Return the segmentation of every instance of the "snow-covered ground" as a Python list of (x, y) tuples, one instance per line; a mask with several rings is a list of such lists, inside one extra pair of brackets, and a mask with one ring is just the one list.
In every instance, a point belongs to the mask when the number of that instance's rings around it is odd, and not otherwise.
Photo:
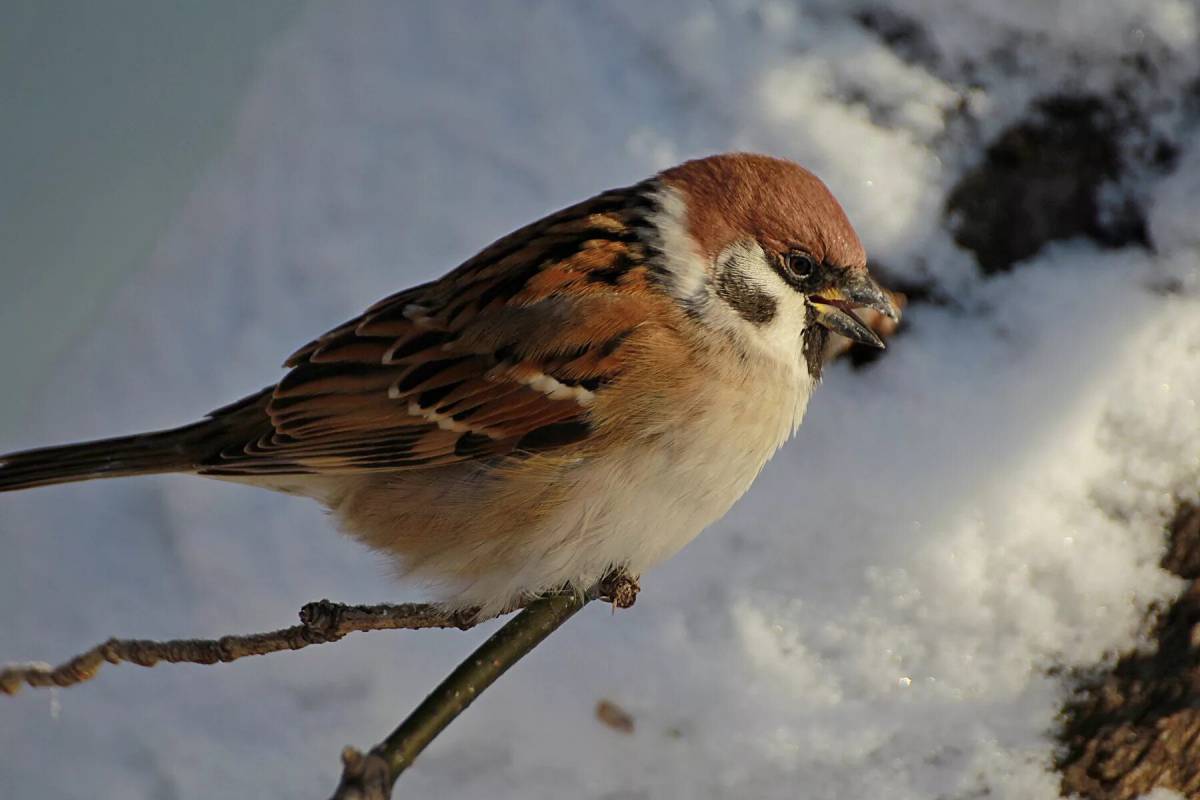
[[(951, 304), (914, 306), (887, 356), (867, 369), (831, 368), (801, 431), (727, 518), (649, 576), (634, 611), (589, 607), (483, 697), (402, 778), (403, 796), (658, 798), (1057, 798), (1051, 731), (1067, 688), (1055, 668), (1090, 667), (1135, 644), (1147, 607), (1179, 589), (1158, 567), (1164, 518), (1200, 485), (1200, 149), (1176, 100), (1200, 70), (1200, 17), (1193, 3), (898, 0), (889, 8), (919, 23), (917, 45), (939, 58), (905, 57), (857, 21), (864, 4), (770, 2), (569, 4), (465, 1), (422, 4), (364, 3), (315, 6), (272, 47), (238, 117), (236, 135), (157, 247), (150, 266), (128, 282), (91, 331), (66, 352), (25, 431), (2, 450), (186, 422), (273, 379), (282, 355), (386, 293), (446, 270), (498, 235), (544, 212), (690, 156), (737, 148), (790, 156), (820, 173), (841, 199), (874, 258), (901, 279), (935, 282)], [(7, 797), (321, 797), (333, 789), (343, 744), (369, 745), (385, 733), (488, 631), (358, 635), (330, 646), (214, 667), (108, 668), (88, 686), (0, 699), (0, 795)], [(412, 597), (377, 558), (335, 534), (313, 504), (217, 482), (164, 477), (69, 486), (0, 497), (0, 659), (61, 659), (106, 636), (205, 636), (282, 627), (307, 600), (381, 601)], [(1129, 62), (1140, 52), (1155, 69), (1132, 93), (1148, 124), (1182, 146), (1174, 173), (1126, 177), (1147, 210), (1151, 248), (1103, 250), (1085, 241), (1055, 243), (1009, 274), (984, 280), (946, 231), (944, 196), (993, 135), (1025, 114), (1032, 98), (1059, 91), (1129, 92)], [(612, 699), (636, 717), (636, 733), (622, 736), (593, 719), (598, 699)]]

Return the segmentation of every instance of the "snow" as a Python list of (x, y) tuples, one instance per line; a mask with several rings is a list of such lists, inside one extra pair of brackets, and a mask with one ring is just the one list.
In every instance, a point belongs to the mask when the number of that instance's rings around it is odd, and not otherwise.
[[(1104, 3), (1104, 13), (1075, 13), (1078, 3), (897, 0), (891, 8), (917, 19), (941, 57), (932, 67), (898, 55), (853, 18), (862, 5), (732, 1), (713, 4), (381, 3), (313, 7), (270, 50), (239, 114), (235, 135), (140, 273), (129, 280), (86, 337), (66, 351), (24, 432), (4, 449), (179, 424), (266, 384), (287, 352), (383, 295), (446, 270), (498, 235), (552, 209), (696, 154), (746, 148), (794, 158), (822, 175), (842, 201), (875, 260), (905, 279), (936, 279), (953, 304), (915, 306), (886, 357), (865, 370), (831, 367), (801, 430), (728, 517), (649, 576), (633, 611), (589, 607), (485, 695), (427, 751), (400, 785), (411, 796), (870, 798), (1057, 798), (1051, 731), (1067, 689), (1056, 668), (1092, 667), (1139, 643), (1146, 608), (1177, 593), (1180, 583), (1158, 569), (1164, 519), (1200, 485), (1200, 320), (1199, 147), (1182, 151), (1174, 175), (1142, 175), (1152, 249), (1101, 250), (1084, 241), (1055, 243), (1008, 275), (981, 281), (970, 256), (953, 245), (941, 214), (946, 190), (998, 129), (1021, 116), (1028, 99), (1067, 87), (1110, 93), (1126, 79), (1121, 59), (1143, 48), (1158, 67), (1157, 97), (1179, 92), (1198, 61), (1196, 7), (1181, 0)], [(334, 787), (339, 748), (378, 741), (487, 631), (357, 635), (333, 645), (221, 666), (106, 667), (94, 683), (54, 693), (29, 691), (0, 703), (0, 795), (61, 797), (325, 796)], [(0, 499), (1, 659), (60, 659), (108, 636), (209, 636), (282, 627), (306, 600), (383, 601), (413, 597), (380, 560), (335, 533), (313, 504), (221, 483), (172, 476), (51, 488)], [(603, 697), (633, 714), (637, 732), (622, 736), (592, 718)], [(981, 114), (978, 131), (953, 123), (959, 103)], [(1174, 131), (1185, 115), (1168, 107), (1151, 121)]]

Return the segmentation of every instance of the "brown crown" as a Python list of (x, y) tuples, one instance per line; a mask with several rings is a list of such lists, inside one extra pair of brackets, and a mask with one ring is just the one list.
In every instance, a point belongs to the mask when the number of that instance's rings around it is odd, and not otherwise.
[(806, 169), (790, 161), (756, 154), (736, 153), (712, 156), (687, 162), (660, 173), (660, 177), (666, 184), (679, 190), (687, 203), (689, 230), (706, 257), (714, 257), (729, 244), (749, 236), (754, 238), (764, 246), (782, 253), (794, 248), (803, 249), (820, 262), (848, 268), (865, 268), (866, 252), (840, 205), (822, 181)]

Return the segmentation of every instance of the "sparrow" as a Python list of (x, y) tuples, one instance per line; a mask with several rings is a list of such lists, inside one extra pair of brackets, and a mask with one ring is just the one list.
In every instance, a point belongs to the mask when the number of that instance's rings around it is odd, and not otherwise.
[(396, 293), (295, 351), (281, 381), (181, 428), (0, 455), (0, 492), (106, 477), (185, 472), (313, 498), (330, 509), (344, 532), (393, 557), (399, 572), (436, 588), (447, 606), (498, 613), (551, 590), (584, 590), (615, 570), (634, 577), (672, 555), (730, 508), (799, 425), (820, 375), (831, 333), (881, 349), (884, 343), (854, 312), (862, 308), (898, 320), (898, 308), (868, 273), (866, 253), (841, 206), (820, 179), (794, 162), (740, 152), (688, 161), (632, 186), (603, 192), (505, 236), (439, 279)]

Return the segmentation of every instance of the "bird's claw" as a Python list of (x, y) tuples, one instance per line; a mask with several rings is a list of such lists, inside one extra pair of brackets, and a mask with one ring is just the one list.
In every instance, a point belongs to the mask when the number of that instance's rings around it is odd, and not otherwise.
[(630, 575), (623, 570), (615, 570), (603, 578), (599, 585), (600, 599), (611, 603), (614, 610), (619, 609), (627, 609), (633, 606), (640, 590), (638, 578)]

